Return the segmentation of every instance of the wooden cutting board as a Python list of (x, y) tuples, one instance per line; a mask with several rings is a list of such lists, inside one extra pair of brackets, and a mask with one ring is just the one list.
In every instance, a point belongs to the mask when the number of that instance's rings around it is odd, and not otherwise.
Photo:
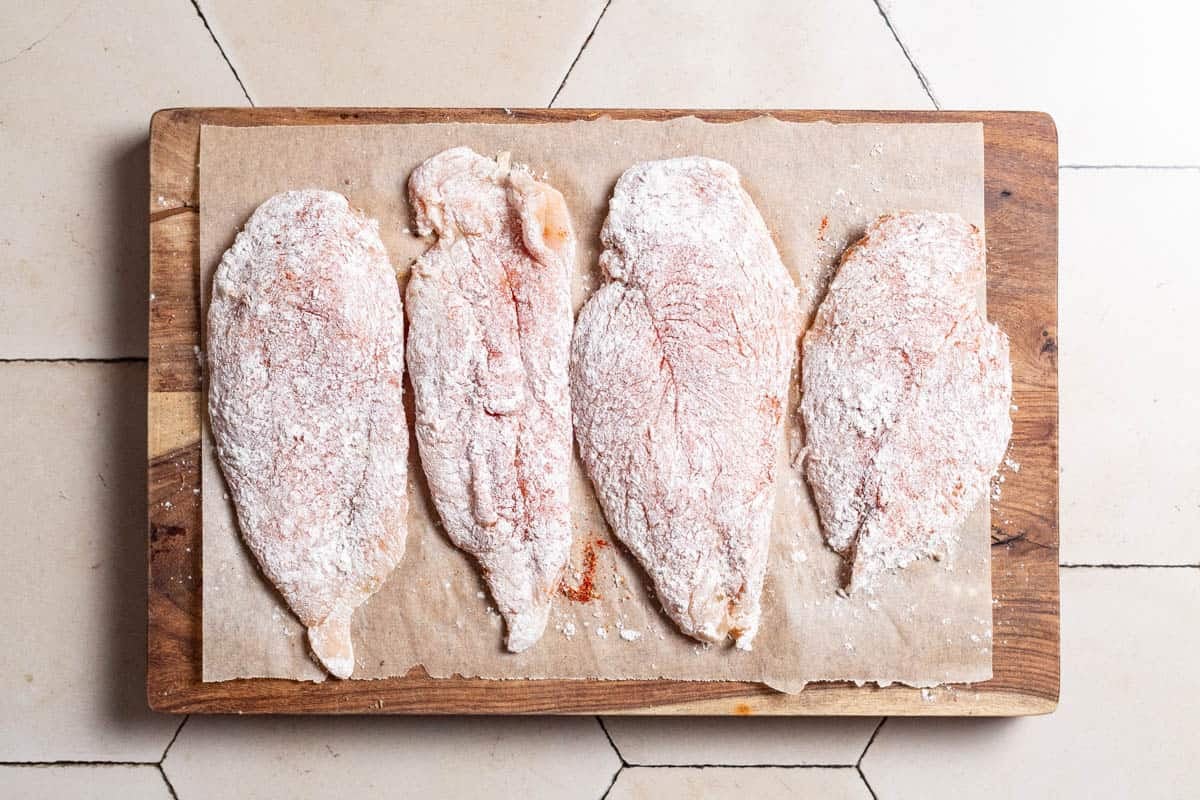
[[(1016, 715), (1046, 713), (1056, 708), (1059, 691), (1057, 296), (1057, 143), (1055, 125), (1048, 115), (1023, 112), (948, 112), (414, 109), (193, 109), (160, 110), (151, 120), (149, 210), (151, 295), (148, 386), (149, 624), (147, 691), (151, 709), (180, 713), (557, 713), (871, 715)], [(400, 679), (314, 683), (255, 678), (210, 684), (201, 681), (201, 375), (197, 357), (200, 340), (198, 153), (201, 124), (234, 126), (451, 122), (530, 123), (611, 117), (654, 120), (689, 115), (716, 122), (746, 119), (766, 113), (785, 121), (851, 123), (980, 122), (984, 123), (988, 316), (1010, 336), (1016, 406), (1011, 452), (1021, 471), (1008, 473), (1002, 498), (993, 505), (994, 678), (981, 684), (924, 689), (817, 683), (792, 696), (751, 683), (654, 680), (622, 681), (431, 679), (419, 667)]]

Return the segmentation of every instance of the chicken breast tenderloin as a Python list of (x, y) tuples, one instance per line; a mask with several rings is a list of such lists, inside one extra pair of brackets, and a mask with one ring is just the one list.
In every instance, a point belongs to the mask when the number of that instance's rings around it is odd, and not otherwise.
[(964, 521), (987, 495), (989, 479), (999, 465), (1010, 436), (1011, 370), (1007, 337), (984, 317), (975, 300), (984, 275), (984, 245), (979, 231), (956, 214), (907, 212), (880, 217), (846, 253), (803, 343), (802, 414), (806, 436), (805, 465), (828, 543), (846, 558), (850, 588), (869, 587), (881, 572), (945, 550)]
[(217, 455), (236, 508), (241, 534), (264, 572), (308, 630), (309, 644), (316, 658), (332, 674), (346, 679), (355, 667), (349, 624), (353, 611), (381, 586), (403, 556), (406, 538), (408, 433), (402, 405), (403, 315), (398, 286), (374, 221), (354, 212), (341, 194), (311, 190), (277, 194), (258, 207), (216, 269), (208, 315), (209, 410)]
[(667, 613), (685, 634), (706, 642), (719, 642), (731, 635), (741, 649), (749, 649), (757, 630), (775, 494), (775, 466), (798, 330), (797, 293), (761, 217), (732, 166), (709, 158), (687, 157), (638, 164), (623, 173), (615, 188), (601, 236), (605, 249), (599, 262), (608, 281), (590, 298), (578, 317), (572, 349), (571, 384), (576, 433), (581, 455), (609, 524), (644, 566)]
[(572, 322), (570, 279), (574, 263), (575, 239), (563, 196), (522, 169), (487, 159), (462, 146), (439, 154), (424, 162), (409, 178), (409, 193), (420, 234), (437, 233), (437, 241), (414, 266), (406, 295), (410, 323), (408, 363), (416, 403), (416, 433), (422, 463), (438, 513), (451, 540), (477, 560), (507, 629), (507, 648), (520, 653), (541, 639), (570, 552), (571, 532), (568, 481), (572, 453), (567, 368)]

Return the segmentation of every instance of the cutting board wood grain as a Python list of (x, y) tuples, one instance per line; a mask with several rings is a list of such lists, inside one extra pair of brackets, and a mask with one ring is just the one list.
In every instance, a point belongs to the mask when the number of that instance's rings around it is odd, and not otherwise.
[[(552, 713), (863, 715), (1014, 715), (1047, 713), (1056, 707), (1059, 691), (1057, 292), (1057, 139), (1053, 121), (1044, 114), (1021, 112), (966, 112), (413, 109), (247, 109), (192, 108), (159, 111), (151, 120), (148, 210), (150, 241), (149, 404), (148, 408), (149, 620), (147, 695), (152, 709), (178, 713)], [(874, 123), (980, 122), (984, 123), (988, 314), (1010, 337), (1014, 375), (1014, 427), (1011, 454), (1021, 470), (1007, 473), (1001, 499), (993, 504), (994, 677), (985, 683), (922, 690), (896, 685), (883, 688), (842, 683), (814, 683), (797, 695), (782, 694), (753, 683), (652, 680), (623, 681), (432, 679), (418, 668), (401, 678), (316, 684), (276, 679), (247, 679), (208, 684), (201, 681), (201, 412), (198, 153), (201, 124), (241, 126), (454, 122), (536, 123), (598, 118), (662, 120), (690, 114), (712, 122), (738, 121), (763, 114), (793, 122)]]

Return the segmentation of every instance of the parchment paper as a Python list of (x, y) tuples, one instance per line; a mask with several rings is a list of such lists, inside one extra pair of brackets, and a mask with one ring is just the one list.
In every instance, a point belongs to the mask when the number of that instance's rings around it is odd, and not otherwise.
[[(354, 617), (355, 678), (396, 677), (421, 664), (430, 675), (499, 678), (656, 678), (760, 681), (784, 691), (799, 691), (807, 681), (848, 680), (921, 685), (985, 680), (991, 676), (991, 608), (988, 504), (984, 502), (961, 531), (961, 545), (940, 561), (925, 560), (882, 580), (876, 592), (847, 598), (837, 593), (839, 558), (823, 544), (815, 510), (802, 476), (791, 464), (797, 436), (789, 413), (789, 430), (780, 443), (777, 504), (763, 604), (763, 622), (752, 652), (703, 646), (679, 634), (661, 611), (636, 561), (613, 541), (578, 462), (571, 490), (576, 542), (568, 582), (579, 582), (585, 545), (597, 552), (595, 583), (602, 598), (586, 604), (559, 597), (543, 640), (524, 654), (512, 655), (502, 649), (502, 623), (472, 563), (452, 546), (436, 524), (413, 441), (410, 468), (408, 553), (387, 583)], [(709, 155), (735, 165), (763, 215), (800, 290), (805, 320), (812, 315), (843, 247), (880, 213), (901, 209), (956, 211), (982, 229), (984, 220), (982, 127), (978, 124), (846, 125), (784, 123), (764, 117), (742, 123), (710, 124), (691, 118), (667, 122), (613, 121), (508, 125), (454, 124), (230, 128), (205, 126), (201, 134), (201, 282), (206, 298), (215, 264), (257, 205), (275, 192), (298, 188), (336, 189), (377, 220), (403, 287), (410, 264), (430, 244), (412, 235), (404, 184), (415, 165), (445, 148), (465, 144), (488, 156), (506, 150), (564, 192), (579, 240), (574, 299), (578, 309), (598, 283), (599, 233), (615, 179), (635, 161), (689, 154)], [(324, 675), (308, 656), (303, 628), (261, 576), (236, 531), (235, 519), (206, 430), (203, 467), (203, 679), (209, 681), (261, 676), (322, 680)]]

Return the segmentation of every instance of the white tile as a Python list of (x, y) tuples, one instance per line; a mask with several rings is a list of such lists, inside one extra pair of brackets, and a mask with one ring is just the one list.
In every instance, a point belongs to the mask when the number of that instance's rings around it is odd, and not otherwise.
[(0, 14), (0, 188), (6, 199), (0, 203), (0, 358), (144, 356), (146, 350), (148, 125), (152, 111), (167, 106), (244, 104), (244, 98), (197, 15), (184, 3), (117, 2), (54, 0), (22, 5), (22, 12)]
[(1200, 701), (1200, 626), (1200, 569), (1070, 569), (1062, 572), (1062, 694), (1058, 711), (1048, 716), (1019, 719), (887, 719), (863, 761), (862, 768), (879, 797), (892, 798), (1143, 797), (1182, 797), (1194, 795), (1200, 780), (1200, 764), (1195, 757)]
[(669, 765), (852, 765), (856, 763), (878, 722), (878, 718), (851, 717), (845, 718), (727, 718), (637, 717), (605, 717), (605, 725), (625, 760), (631, 764)]
[(825, 800), (870, 800), (870, 794), (854, 768), (807, 768), (791, 769), (764, 767), (760, 768), (634, 768), (623, 769), (608, 796), (612, 800), (702, 800), (795, 800), (799, 798), (821, 798)]
[(1200, 394), (1200, 256), (1192, 235), (1200, 194), (1200, 171), (1164, 170), (1061, 170), (1060, 360), (1061, 444), (1061, 557), (1064, 563), (1200, 563), (1200, 427), (1195, 420)]
[(415, 106), (544, 106), (548, 104), (603, 8), (603, 0), (571, 0), (559, 3), (519, 0), (498, 5), (473, 1), (418, 0), (402, 3), (337, 4), (300, 4), (283, 0), (248, 3), (237, 0), (201, 0), (201, 8), (256, 105)]
[(927, 79), (942, 109), (985, 108), (1050, 111), (1058, 123), (1062, 164), (1200, 164), (1200, 106), (1194, 101), (1200, 58), (1195, 39), (1200, 23), (1200, 5), (1176, 0), (1149, 0), (1135, 4), (1086, 2), (1079, 0), (1009, 0), (1005, 2), (978, 3), (955, 0), (887, 0), (884, 4), (894, 28)]
[(0, 564), (0, 603), (6, 622), (0, 657), (0, 761), (108, 760), (158, 761), (180, 719), (149, 712), (145, 698), (146, 632), (145, 366), (141, 364), (0, 364)]
[(136, 766), (114, 765), (74, 765), (70, 766), (0, 766), (0, 793), (7, 800), (46, 800), (50, 798), (70, 798), (74, 800), (170, 800), (170, 794), (158, 768), (153, 765)]
[(933, 108), (918, 79), (872, 2), (830, 3), (808, 0), (786, 4), (760, 0), (741, 2), (675, 0), (671, 2), (612, 2), (554, 105), (559, 106), (589, 106), (827, 108)]
[(188, 721), (163, 765), (180, 798), (229, 797), (301, 800), (307, 798), (388, 796), (589, 799), (600, 798), (620, 764), (595, 718), (384, 718), (193, 717)]

